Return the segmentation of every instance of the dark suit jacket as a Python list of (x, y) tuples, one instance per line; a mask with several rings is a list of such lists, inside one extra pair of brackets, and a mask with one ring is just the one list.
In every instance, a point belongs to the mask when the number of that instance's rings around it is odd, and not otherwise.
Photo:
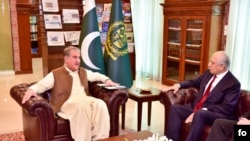
[[(240, 94), (240, 82), (233, 75), (229, 70), (228, 72), (221, 80), (212, 90), (203, 105), (203, 107), (205, 107), (210, 111), (212, 111), (219, 114), (222, 114), (230, 118), (233, 118), (234, 112), (237, 106), (239, 100)], [(213, 73), (212, 75), (208, 69), (207, 71), (197, 78), (192, 80), (188, 80), (181, 83), (180, 84), (181, 88), (195, 87), (199, 89), (198, 95), (196, 99), (192, 105), (194, 107), (199, 100), (200, 100), (203, 95), (205, 88), (206, 85), (213, 75)]]

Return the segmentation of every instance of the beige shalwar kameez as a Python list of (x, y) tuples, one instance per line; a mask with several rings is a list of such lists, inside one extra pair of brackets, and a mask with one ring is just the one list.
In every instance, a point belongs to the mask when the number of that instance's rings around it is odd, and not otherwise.
[[(84, 87), (81, 84), (79, 76), (77, 71), (73, 72), (66, 68), (70, 73), (73, 79), (72, 89), (71, 94), (69, 98), (63, 105), (60, 110), (57, 114), (61, 117), (70, 121), (70, 126), (72, 138), (76, 141), (88, 141), (106, 138), (109, 136), (110, 124), (110, 119), (108, 110), (105, 102), (100, 99), (85, 95)], [(49, 73), (48, 75), (38, 82), (38, 85), (34, 85), (31, 87), (35, 92), (40, 93), (47, 89), (53, 88), (54, 79), (53, 74)], [(106, 76), (97, 74), (87, 70), (87, 75), (88, 79), (93, 81), (98, 80), (104, 81), (108, 78)]]

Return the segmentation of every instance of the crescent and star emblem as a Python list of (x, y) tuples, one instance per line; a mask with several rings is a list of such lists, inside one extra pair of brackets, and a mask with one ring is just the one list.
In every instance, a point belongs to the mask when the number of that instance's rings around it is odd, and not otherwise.
[(84, 62), (87, 66), (93, 69), (100, 70), (100, 68), (96, 66), (92, 63), (90, 58), (89, 57), (88, 51), (90, 47), (91, 42), (96, 38), (100, 36), (100, 34), (97, 30), (96, 32), (92, 32), (87, 35), (84, 39), (81, 45), (81, 55)]

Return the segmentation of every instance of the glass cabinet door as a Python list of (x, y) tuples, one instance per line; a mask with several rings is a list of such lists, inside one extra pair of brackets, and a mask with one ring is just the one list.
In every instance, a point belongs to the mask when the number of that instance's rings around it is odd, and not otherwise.
[(38, 54), (38, 42), (37, 27), (37, 21), (36, 16), (30, 16), (30, 28), (31, 44), (31, 53), (34, 54)]
[(203, 30), (203, 19), (197, 19), (199, 18), (193, 19), (186, 18), (186, 31), (185, 29), (186, 34), (186, 43), (184, 46), (185, 57), (184, 69), (185, 67), (184, 76), (184, 80), (192, 79), (198, 76), (200, 71), (201, 50), (202, 46)]
[(182, 27), (181, 29), (182, 21), (181, 19), (168, 19), (168, 28), (167, 39), (168, 37), (167, 47), (166, 66), (167, 64), (166, 69), (166, 75), (167, 79), (169, 79), (175, 81), (179, 81), (180, 71), (180, 65), (181, 51), (180, 53), (181, 47), (181, 35)]

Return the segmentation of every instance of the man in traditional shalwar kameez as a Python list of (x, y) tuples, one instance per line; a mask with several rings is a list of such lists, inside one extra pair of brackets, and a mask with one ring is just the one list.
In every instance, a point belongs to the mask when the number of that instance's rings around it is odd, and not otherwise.
[(56, 69), (51, 72), (42, 79), (35, 84), (30, 87), (26, 92), (23, 98), (22, 103), (24, 103), (33, 96), (37, 96), (37, 94), (42, 93), (47, 90), (51, 88), (51, 98), (50, 103), (55, 113), (59, 116), (70, 121), (70, 126), (72, 138), (76, 141), (88, 141), (101, 139), (109, 136), (110, 123), (110, 119), (108, 110), (105, 102), (99, 99), (89, 96), (88, 95), (88, 81), (101, 81), (107, 85), (113, 86), (117, 86), (120, 84), (115, 83), (106, 76), (99, 73), (93, 72), (80, 67), (80, 49), (76, 47), (70, 46), (64, 49), (64, 66)]

